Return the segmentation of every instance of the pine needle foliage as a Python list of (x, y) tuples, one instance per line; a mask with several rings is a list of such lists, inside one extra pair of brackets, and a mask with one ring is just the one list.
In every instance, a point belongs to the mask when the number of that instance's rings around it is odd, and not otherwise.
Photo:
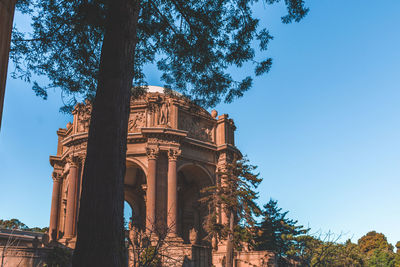
[(255, 248), (258, 250), (266, 250), (275, 252), (279, 258), (292, 258), (293, 256), (297, 256), (303, 245), (303, 238), (308, 234), (309, 230), (301, 225), (298, 225), (298, 221), (287, 217), (288, 211), (282, 211), (282, 208), (279, 208), (276, 200), (271, 199), (268, 203), (264, 205), (262, 213), (263, 218), (257, 227), (257, 235), (255, 239)]
[[(220, 238), (225, 239), (231, 235), (234, 247), (240, 249), (244, 243), (251, 242), (251, 238), (253, 233), (252, 229), (256, 225), (255, 217), (260, 215), (261, 211), (256, 202), (258, 195), (256, 189), (263, 179), (259, 177), (259, 173), (254, 173), (257, 167), (250, 164), (248, 158), (246, 157), (240, 159), (234, 159), (232, 163), (227, 164), (226, 168), (217, 172), (220, 181), (215, 185), (203, 189), (204, 196), (201, 201), (210, 204), (210, 212), (206, 221), (205, 228), (209, 235), (210, 240), (213, 238)], [(228, 222), (224, 224), (216, 218), (221, 217), (223, 212), (228, 218)]]
[[(191, 96), (194, 101), (203, 106), (214, 106), (222, 100), (230, 102), (244, 94), (252, 85), (254, 77), (269, 72), (273, 61), (265, 52), (272, 37), (267, 29), (260, 27), (259, 19), (253, 16), (252, 6), (259, 1), (249, 0), (232, 1), (226, 0), (199, 0), (195, 1), (173, 0), (140, 0), (140, 11), (137, 27), (137, 42), (134, 55), (134, 71), (133, 88), (139, 88), (146, 85), (146, 77), (143, 68), (146, 64), (156, 64), (161, 73), (165, 88), (172, 88), (187, 96)], [(15, 69), (12, 74), (14, 78), (20, 78), (33, 83), (32, 88), (36, 95), (46, 99), (49, 88), (58, 88), (62, 90), (64, 105), (60, 110), (69, 112), (79, 98), (93, 98), (97, 88), (101, 52), (109, 0), (72, 0), (34, 1), (18, 0), (17, 10), (30, 15), (32, 19), (32, 32), (24, 33), (15, 28), (12, 37), (11, 58), (15, 64)], [(299, 22), (308, 12), (303, 0), (284, 0), (288, 13), (282, 17), (282, 23)], [(244, 78), (233, 77), (229, 72), (232, 68), (242, 68), (247, 63), (254, 65), (254, 71), (246, 74)], [(33, 79), (40, 75), (47, 76), (49, 83), (41, 85)], [(264, 3), (268, 5), (280, 2), (282, 0), (265, 0)], [(254, 48), (255, 41), (259, 49)]]

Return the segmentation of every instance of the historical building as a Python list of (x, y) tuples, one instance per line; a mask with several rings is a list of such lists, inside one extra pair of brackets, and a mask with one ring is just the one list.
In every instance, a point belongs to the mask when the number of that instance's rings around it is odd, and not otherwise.
[[(168, 232), (168, 236), (174, 237), (172, 249), (176, 255), (181, 255), (183, 262), (193, 264), (187, 266), (221, 266), (225, 254), (223, 241), (219, 242), (219, 246), (213, 249), (203, 240), (206, 234), (202, 224), (209, 209), (199, 202), (201, 188), (214, 184), (219, 180), (215, 173), (219, 168), (223, 168), (236, 154), (240, 155), (240, 151), (235, 146), (234, 138), (235, 126), (233, 120), (225, 114), (219, 116), (215, 110), (210, 113), (175, 93), (168, 94), (160, 87), (150, 86), (148, 92), (138, 99), (131, 101), (129, 123), (125, 183), (125, 199), (132, 209), (133, 218), (130, 224), (130, 234), (132, 238), (139, 233), (163, 231)], [(76, 229), (82, 178), (82, 173), (85, 157), (91, 108), (90, 103), (77, 104), (73, 112), (74, 116), (73, 122), (68, 124), (66, 128), (57, 130), (58, 144), (57, 155), (50, 157), (50, 163), (54, 167), (50, 225), (50, 238), (73, 248), (76, 240)], [(269, 266), (266, 262), (274, 262), (274, 256), (267, 252), (243, 252), (236, 253), (237, 266)], [(227, 221), (223, 213), (218, 220)], [(131, 263), (134, 256), (130, 255)]]

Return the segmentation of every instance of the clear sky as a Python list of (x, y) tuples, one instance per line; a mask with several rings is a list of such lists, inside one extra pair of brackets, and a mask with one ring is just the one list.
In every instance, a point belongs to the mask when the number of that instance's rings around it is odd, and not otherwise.
[[(261, 3), (255, 10), (263, 25), (267, 25), (275, 38), (270, 45), (269, 55), (275, 60), (270, 73), (256, 80), (252, 89), (242, 98), (229, 105), (222, 104), (215, 108), (221, 113), (227, 113), (234, 119), (237, 126), (236, 137), (237, 145), (259, 169), (264, 180), (260, 187), (260, 203), (265, 203), (271, 198), (277, 199), (284, 210), (289, 210), (289, 216), (316, 231), (342, 232), (354, 241), (372, 229), (384, 233), (393, 245), (400, 240), (400, 193), (400, 48), (400, 0), (375, 1), (371, 0), (313, 0), (306, 1), (311, 10), (308, 16), (299, 24), (282, 25), (278, 18), (285, 13), (281, 5), (264, 7)], [(18, 218), (29, 226), (48, 226), (52, 188), (51, 171), (49, 156), (56, 153), (57, 129), (64, 126), (72, 118), (57, 112), (62, 103), (59, 90), (50, 92), (49, 99), (44, 101), (34, 95), (29, 84), (8, 77), (2, 125), (0, 135), (0, 219)], [(161, 85), (158, 72), (149, 66), (149, 85)], [(17, 16), (15, 23), (19, 25), (26, 22), (22, 16)]]

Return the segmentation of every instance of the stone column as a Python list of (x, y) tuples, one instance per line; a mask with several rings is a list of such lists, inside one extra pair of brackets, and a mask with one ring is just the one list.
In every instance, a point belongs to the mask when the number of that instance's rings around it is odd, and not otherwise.
[(177, 231), (178, 206), (177, 191), (177, 159), (180, 154), (180, 151), (171, 149), (168, 153), (168, 184), (167, 207), (167, 217), (168, 233), (174, 236), (176, 236), (178, 232)]
[(58, 172), (53, 172), (52, 176), (53, 180), (53, 188), (52, 195), (51, 208), (50, 219), (49, 232), (49, 236), (50, 240), (56, 240), (57, 238), (57, 223), (59, 214), (60, 206), (59, 200), (60, 196), (60, 192), (61, 174), (57, 173)]
[(75, 157), (71, 157), (67, 159), (69, 164), (70, 165), (68, 179), (69, 181), (68, 188), (67, 203), (66, 210), (65, 231), (64, 236), (68, 238), (73, 237), (74, 235), (74, 228), (75, 222), (74, 220), (75, 216), (74, 216), (76, 204), (76, 192), (78, 176), (78, 169), (77, 158)]
[(153, 233), (155, 229), (156, 219), (156, 186), (157, 164), (157, 159), (159, 151), (157, 148), (147, 148), (148, 164), (147, 184), (146, 199), (146, 229), (148, 233)]

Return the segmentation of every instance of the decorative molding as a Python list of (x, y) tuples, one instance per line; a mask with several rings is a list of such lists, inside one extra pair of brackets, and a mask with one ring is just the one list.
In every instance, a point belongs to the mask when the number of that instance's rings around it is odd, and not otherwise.
[(76, 167), (77, 169), (79, 162), (79, 157), (76, 155), (69, 155), (66, 159), (67, 163), (69, 163), (70, 167)]
[(181, 150), (175, 149), (169, 149), (168, 152), (168, 159), (171, 161), (176, 161), (181, 154)]
[(61, 182), (62, 178), (62, 174), (58, 172), (54, 171), (52, 173), (52, 178), (54, 182)]
[(154, 159), (154, 160), (158, 158), (159, 152), (159, 148), (157, 147), (147, 147), (146, 150), (146, 154), (149, 160), (150, 159)]

